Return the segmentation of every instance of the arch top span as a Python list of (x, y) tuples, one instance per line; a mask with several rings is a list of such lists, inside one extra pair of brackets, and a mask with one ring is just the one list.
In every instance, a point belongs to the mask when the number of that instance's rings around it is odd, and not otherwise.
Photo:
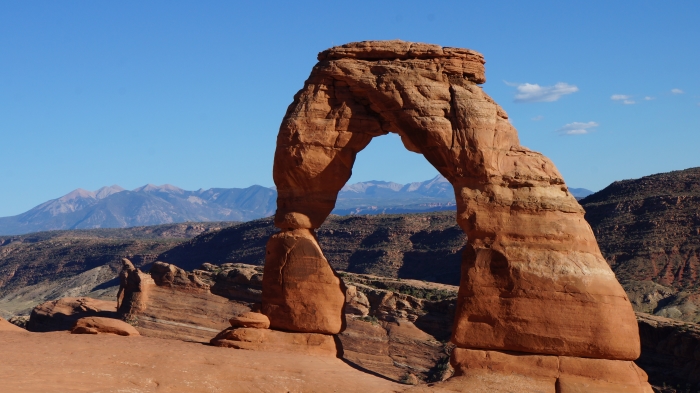
[(319, 227), (334, 208), (338, 192), (350, 177), (355, 157), (374, 137), (391, 132), (399, 134), (408, 149), (422, 154), (454, 187), (457, 204), (457, 221), (469, 238), (463, 256), (461, 282), (452, 340), (458, 347), (609, 359), (634, 360), (640, 352), (636, 320), (627, 297), (600, 252), (592, 230), (584, 219), (584, 211), (568, 190), (560, 173), (548, 158), (522, 146), (506, 112), (478, 86), (485, 81), (483, 56), (476, 51), (400, 41), (368, 41), (339, 46), (321, 52), (312, 72), (286, 112), (278, 134), (273, 173), (278, 192), (275, 225), (283, 231), (270, 238), (263, 285), (263, 312), (270, 317), (271, 326), (293, 331), (336, 333), (342, 328), (342, 282), (331, 273), (315, 238), (314, 229)]
[[(352, 43), (323, 51), (304, 86), (296, 95), (283, 120), (279, 132), (273, 173), (279, 196), (275, 224), (282, 229), (319, 227), (334, 207), (337, 194), (350, 177), (355, 157), (374, 137), (391, 132), (398, 133), (407, 149), (421, 154), (460, 191), (464, 187), (481, 191), (498, 200), (498, 204), (510, 204), (514, 199), (522, 203), (532, 199), (530, 192), (516, 189), (536, 185), (548, 188), (547, 195), (541, 195), (538, 199), (546, 205), (559, 205), (560, 210), (578, 212), (582, 211), (564, 185), (561, 175), (546, 157), (520, 146), (516, 130), (511, 125), (505, 111), (477, 86), (485, 81), (484, 60), (482, 54), (468, 49), (444, 48), (437, 45), (414, 43), (395, 40)], [(466, 218), (459, 223), (465, 228)]]

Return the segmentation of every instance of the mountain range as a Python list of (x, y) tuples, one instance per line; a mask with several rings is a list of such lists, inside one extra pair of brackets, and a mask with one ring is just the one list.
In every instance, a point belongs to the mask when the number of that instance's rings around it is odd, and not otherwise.
[[(276, 189), (255, 185), (245, 188), (216, 188), (187, 191), (171, 185), (156, 186), (149, 184), (132, 190), (126, 190), (117, 185), (101, 188), (95, 191), (77, 189), (59, 198), (48, 201), (24, 213), (14, 216), (0, 218), (0, 235), (12, 235), (51, 230), (106, 228), (120, 228), (182, 222), (247, 221), (272, 215), (276, 212)], [(382, 181), (370, 181), (346, 185), (339, 193), (334, 214), (343, 215), (426, 212), (456, 209), (452, 185), (443, 177), (439, 175), (427, 181), (404, 184)], [(582, 197), (592, 192), (584, 189), (570, 189), (575, 196)]]

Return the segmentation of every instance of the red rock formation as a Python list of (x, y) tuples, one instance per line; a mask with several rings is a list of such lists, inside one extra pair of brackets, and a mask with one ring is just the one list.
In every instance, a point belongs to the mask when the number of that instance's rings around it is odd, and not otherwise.
[(111, 334), (123, 336), (140, 336), (139, 332), (132, 326), (123, 321), (117, 319), (100, 317), (85, 317), (78, 320), (70, 332), (73, 334)]
[(268, 329), (270, 326), (270, 322), (268, 317), (263, 314), (254, 312), (245, 312), (236, 317), (229, 319), (229, 321), (232, 327), (236, 328), (238, 327), (247, 328)]
[(337, 333), (342, 323), (342, 287), (334, 280), (313, 235), (334, 207), (337, 194), (349, 178), (356, 154), (368, 145), (373, 137), (393, 132), (400, 135), (406, 149), (422, 154), (454, 187), (458, 207), (457, 222), (467, 234), (468, 242), (463, 255), (462, 276), (452, 340), (458, 347), (616, 360), (635, 360), (640, 354), (639, 334), (629, 300), (602, 256), (590, 227), (583, 218), (584, 212), (549, 159), (522, 146), (504, 110), (477, 86), (485, 81), (482, 54), (469, 50), (397, 41), (370, 41), (334, 47), (319, 54), (319, 62), (285, 114), (278, 136), (273, 173), (278, 192), (275, 225), (283, 231), (269, 240), (263, 284), (263, 312), (270, 317), (271, 326), (293, 331)]
[[(132, 269), (125, 263), (121, 275), (122, 279), (120, 293), (123, 298), (119, 311), (121, 317), (134, 325), (141, 335), (162, 338), (174, 338), (199, 342), (207, 342), (219, 332), (228, 327), (231, 316), (247, 312), (250, 308), (248, 303), (234, 301), (210, 292), (214, 283), (204, 271), (187, 272), (174, 266), (161, 262), (155, 262), (149, 274), (136, 269)], [(246, 270), (255, 271), (250, 265)]]
[(338, 356), (338, 350), (335, 341), (331, 335), (312, 333), (291, 333), (267, 329), (247, 328), (230, 328), (223, 331), (210, 341), (212, 345), (222, 347), (228, 347), (238, 349), (257, 350), (272, 352), (302, 353), (300, 354), (336, 357)]
[(314, 236), (310, 230), (302, 228), (286, 231), (272, 236), (268, 242), (265, 268), (263, 277), (262, 312), (269, 317), (271, 328), (301, 332), (335, 334), (342, 330), (344, 321), (342, 311), (345, 301), (344, 287), (341, 280), (327, 262)]

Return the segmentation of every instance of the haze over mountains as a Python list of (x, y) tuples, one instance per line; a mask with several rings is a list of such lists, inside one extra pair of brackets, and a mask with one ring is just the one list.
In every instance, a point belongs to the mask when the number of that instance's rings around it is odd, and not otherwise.
[[(0, 218), (0, 235), (12, 235), (51, 230), (106, 228), (120, 228), (182, 222), (234, 221), (247, 221), (272, 215), (275, 211), (277, 192), (273, 189), (257, 185), (244, 188), (216, 188), (187, 191), (171, 185), (156, 186), (149, 184), (132, 190), (126, 190), (117, 185), (101, 188), (95, 191), (75, 190), (59, 198), (48, 201), (26, 212), (16, 216)], [(382, 181), (371, 181), (347, 185), (340, 191), (334, 213), (339, 215), (425, 212), (455, 209), (455, 202), (452, 185), (443, 177), (439, 175), (430, 180), (405, 184)], [(584, 189), (570, 189), (573, 194), (580, 198), (592, 193)]]

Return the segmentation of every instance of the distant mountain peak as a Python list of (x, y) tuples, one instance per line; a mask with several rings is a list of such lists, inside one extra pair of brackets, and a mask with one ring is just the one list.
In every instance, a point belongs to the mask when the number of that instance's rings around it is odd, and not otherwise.
[(83, 199), (88, 198), (95, 199), (95, 193), (81, 188), (78, 188), (59, 198), (57, 200), (61, 202), (67, 202), (72, 201), (78, 199)]
[(394, 191), (398, 191), (404, 186), (401, 184), (392, 182), (372, 180), (373, 181), (362, 182), (346, 185), (340, 191), (349, 192), (363, 193), (372, 187), (388, 189)]
[(185, 192), (185, 190), (175, 186), (169, 184), (159, 185), (161, 186), (154, 185), (149, 183), (149, 184), (137, 188), (131, 191), (136, 192), (161, 192), (178, 193), (180, 194)]
[(94, 192), (93, 194), (96, 199), (102, 199), (119, 192), (125, 191), (125, 189), (117, 185), (111, 185), (113, 186), (108, 186), (102, 187)]

